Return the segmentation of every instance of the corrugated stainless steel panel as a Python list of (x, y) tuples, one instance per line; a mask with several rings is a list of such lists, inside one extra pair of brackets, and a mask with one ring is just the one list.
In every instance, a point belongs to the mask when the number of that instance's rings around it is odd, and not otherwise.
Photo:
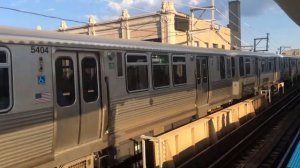
[[(142, 97), (116, 101), (112, 101), (112, 109), (115, 116), (115, 121), (114, 130), (119, 131), (128, 129), (139, 126), (144, 125), (175, 114), (182, 111), (190, 110), (194, 108), (195, 102), (196, 93), (194, 89), (192, 90), (178, 92), (168, 93), (162, 95), (154, 96), (146, 96)], [(134, 117), (134, 123), (132, 121)]]
[(16, 113), (7, 114), (0, 117), (0, 167), (12, 167), (13, 165), (22, 163), (47, 155), (53, 155), (53, 131), (54, 127), (53, 120), (53, 113), (52, 109), (47, 110), (29, 111), (28, 112)]

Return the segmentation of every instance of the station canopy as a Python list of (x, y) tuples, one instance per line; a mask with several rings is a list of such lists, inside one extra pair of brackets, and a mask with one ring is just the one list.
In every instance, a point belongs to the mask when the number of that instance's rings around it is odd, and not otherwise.
[(300, 26), (300, 0), (275, 0), (277, 3), (287, 14), (294, 22)]

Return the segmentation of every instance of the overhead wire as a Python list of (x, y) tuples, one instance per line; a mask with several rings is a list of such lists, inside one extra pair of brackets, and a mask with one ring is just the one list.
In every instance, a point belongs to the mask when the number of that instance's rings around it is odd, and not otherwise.
[[(240, 25), (238, 25), (232, 21), (230, 19), (217, 9), (216, 10), (220, 15), (229, 20), (229, 22), (238, 27), (241, 29)], [(273, 48), (274, 49), (270, 48), (271, 51), (276, 52), (276, 47), (275, 49)], [(236, 36), (235, 38), (237, 38)]]
[[(244, 22), (242, 22), (241, 18), (238, 16), (229, 8), (229, 13), (231, 14), (236, 18), (240, 20), (242, 24), (244, 24), (249, 31), (247, 32), (250, 32), (250, 35), (251, 33), (254, 39), (256, 35), (254, 34), (256, 34), (254, 28), (250, 25)], [(276, 52), (276, 48), (277, 48), (270, 40), (269, 43), (275, 50)], [(223, 7), (227, 7), (226, 6), (221, 0), (220, 3)], [(265, 33), (261, 32), (256, 30), (256, 32), (260, 33), (261, 35), (265, 35)], [(276, 42), (275, 40), (276, 45), (281, 46)], [(244, 28), (246, 27), (244, 27), (243, 30), (245, 30)], [(241, 26), (240, 28), (242, 29)]]
[[(65, 18), (61, 17), (53, 16), (48, 15), (35, 12), (34, 12), (12, 8), (0, 6), (0, 9), (15, 11), (16, 12), (28, 14), (38, 16), (44, 17), (52, 19), (61, 20), (77, 23), (84, 24), (88, 24), (88, 22), (81, 21)], [(142, 29), (141, 28), (148, 25), (144, 24), (143, 25), (135, 29), (129, 29), (131, 28), (127, 29), (131, 31), (136, 31), (153, 32), (155, 34), (158, 32), (153, 30), (154, 31)], [(101, 26), (110, 28), (114, 28), (115, 29), (120, 27), (105, 25), (101, 25)], [(107, 34), (102, 34), (105, 35), (112, 35), (116, 33), (105, 33)], [(155, 26), (151, 27), (147, 27), (147, 29), (156, 28)], [(177, 33), (175, 32), (170, 32), (173, 33)], [(171, 24), (172, 23), (168, 24), (171, 25)], [(81, 25), (80, 27), (82, 27)]]
[[(67, 21), (77, 23), (88, 25), (89, 24), (88, 22), (80, 21), (72, 19), (70, 19), (62, 17), (48, 15), (35, 12), (28, 11), (26, 10), (22, 10), (14, 8), (7, 7), (1, 6), (0, 5), (0, 9), (8, 10), (16, 12), (28, 14), (38, 16), (47, 18), (54, 19), (62, 21), (63, 19), (63, 21)], [(129, 29), (127, 30), (136, 31), (142, 31), (153, 32), (157, 32), (155, 31), (140, 29), (145, 26), (147, 26), (144, 24), (137, 29)], [(101, 26), (110, 28), (114, 28), (115, 29), (120, 27), (105, 25), (101, 25)], [(106, 35), (110, 35), (115, 33), (111, 33), (110, 34), (106, 34)], [(78, 28), (82, 27), (84, 26), (80, 26)], [(148, 28), (149, 30), (149, 27)]]
[[(197, 6), (188, 5), (181, 3), (176, 2), (176, 3), (174, 1), (174, 4), (176, 4), (188, 7), (191, 8), (196, 8)], [(241, 42), (245, 44), (250, 45), (249, 43), (244, 41), (236, 36), (232, 34), (233, 37)], [(219, 10), (215, 7), (214, 7), (217, 12)], [(232, 22), (232, 21), (228, 19), (228, 21), (233, 23), (234, 24), (236, 24)], [(219, 24), (217, 25), (221, 25), (221, 26), (223, 25)], [(227, 42), (226, 39), (225, 42)], [(224, 16), (226, 17), (225, 14)], [(221, 36), (220, 33), (219, 35)], [(224, 38), (223, 36), (222, 38)], [(231, 46), (231, 43), (230, 44)]]
[[(12, 8), (0, 6), (0, 9), (10, 10), (12, 11), (29, 14), (44, 17), (54, 19), (62, 20), (71, 22), (84, 24), (88, 24), (88, 22), (80, 21), (77, 20), (60, 17), (43, 14), (35, 12), (28, 11)], [(131, 28), (127, 29), (133, 32), (136, 31), (141, 31), (157, 33), (157, 31), (153, 31), (149, 30), (141, 29), (142, 27), (146, 26), (145, 24), (139, 27), (134, 29), (129, 29)], [(157, 12), (153, 12), (138, 8), (130, 6), (127, 6), (130, 8), (141, 11), (146, 12), (149, 14), (155, 14), (163, 16), (162, 15), (162, 14)], [(114, 29), (119, 27), (106, 25), (100, 25), (104, 27), (114, 28)], [(188, 20), (189, 22), (189, 18), (181, 17), (176, 17), (175, 15), (175, 18), (178, 18), (184, 20)], [(176, 4), (180, 4), (184, 6), (190, 7), (194, 7), (196, 6), (192, 6), (180, 3), (173, 3)], [(113, 2), (115, 1), (107, 0), (102, 0), (105, 1), (109, 2)], [(151, 29), (151, 27), (147, 27), (147, 29)], [(177, 33), (175, 32), (170, 32), (173, 33)], [(195, 32), (198, 33), (202, 33), (200, 32)], [(198, 28), (195, 29), (198, 30)], [(113, 33), (112, 33), (110, 34), (115, 34)], [(239, 39), (237, 40), (242, 40), (240, 39)], [(166, 26), (168, 26), (167, 24)]]
[(47, 15), (39, 13), (28, 11), (18, 9), (14, 8), (4, 7), (5, 6), (0, 6), (0, 9), (3, 9), (17, 12), (22, 13), (24, 13), (34, 15), (48, 18), (55, 19), (63, 20), (71, 22), (84, 24), (88, 24), (88, 22), (73, 20), (74, 19), (69, 19), (60, 17)]

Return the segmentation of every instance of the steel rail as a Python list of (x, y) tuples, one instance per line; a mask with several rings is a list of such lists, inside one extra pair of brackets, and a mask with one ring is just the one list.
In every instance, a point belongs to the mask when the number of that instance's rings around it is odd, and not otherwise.
[[(219, 167), (220, 164), (221, 166), (224, 161), (222, 160), (227, 156), (232, 154), (232, 151), (234, 151), (234, 149), (238, 148), (242, 145), (246, 143), (246, 141), (248, 141), (264, 128), (264, 127), (272, 121), (273, 121), (275, 117), (276, 117), (283, 112), (286, 111), (287, 108), (294, 103), (296, 102), (294, 101), (300, 98), (300, 93), (297, 93), (291, 100), (287, 100), (289, 101), (279, 109), (272, 115), (260, 125), (256, 128), (248, 135), (235, 146), (230, 150), (226, 153), (224, 155), (211, 165), (208, 167), (212, 168), (215, 167)], [(246, 167), (244, 166), (249, 163), (249, 159), (250, 161), (251, 159), (250, 157), (244, 164), (243, 166), (239, 165), (242, 167)]]
[[(221, 161), (227, 158), (231, 152), (232, 153), (241, 147), (242, 143), (249, 139), (251, 136), (255, 135), (255, 133), (252, 128), (251, 131), (246, 127), (256, 127), (254, 130), (257, 131), (263, 127), (276, 116), (286, 109), (289, 105), (293, 103), (293, 101), (300, 97), (300, 93), (298, 93), (296, 97), (294, 92), (300, 89), (295, 89), (283, 98), (276, 102), (271, 106), (267, 108), (261, 113), (254, 118), (250, 120), (239, 128), (223, 138), (215, 144), (203, 151), (194, 156), (182, 164), (178, 166), (179, 168), (188, 167), (217, 167), (222, 166)], [(245, 131), (252, 132), (244, 136), (241, 141), (235, 142), (231, 142), (230, 138), (235, 137), (239, 137), (239, 133), (245, 134)], [(272, 109), (278, 109), (275, 113), (271, 114), (271, 117), (267, 116)], [(215, 154), (209, 150), (214, 151), (227, 151), (220, 154)], [(225, 143), (234, 144), (232, 148), (223, 146), (227, 144)], [(211, 155), (209, 156), (215, 155), (211, 158), (205, 155)], [(197, 161), (198, 159), (202, 159), (202, 161)], [(264, 121), (258, 121), (262, 119)], [(259, 124), (263, 122), (265, 124)], [(288, 103), (286, 102), (288, 99)], [(269, 117), (266, 119), (264, 118)]]

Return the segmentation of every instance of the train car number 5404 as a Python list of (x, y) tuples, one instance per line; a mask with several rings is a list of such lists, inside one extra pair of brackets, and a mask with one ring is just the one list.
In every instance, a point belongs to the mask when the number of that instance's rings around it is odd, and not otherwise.
[(31, 53), (39, 53), (43, 54), (44, 53), (49, 53), (49, 51), (48, 47), (38, 46), (31, 46)]

